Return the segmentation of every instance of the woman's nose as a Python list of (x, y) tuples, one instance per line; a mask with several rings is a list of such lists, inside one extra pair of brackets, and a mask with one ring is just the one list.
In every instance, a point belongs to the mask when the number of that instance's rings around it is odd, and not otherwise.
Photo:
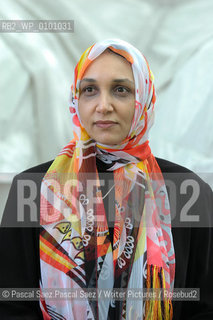
[(96, 110), (96, 111), (101, 113), (105, 113), (113, 111), (113, 107), (110, 95), (107, 93), (101, 93), (99, 96), (97, 103)]

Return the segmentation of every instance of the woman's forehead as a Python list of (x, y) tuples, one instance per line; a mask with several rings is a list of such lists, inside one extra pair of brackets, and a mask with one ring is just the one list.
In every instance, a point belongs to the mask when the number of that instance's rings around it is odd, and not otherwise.
[(100, 77), (111, 76), (111, 78), (113, 78), (118, 79), (116, 78), (124, 79), (126, 78), (132, 80), (134, 79), (133, 74), (132, 67), (130, 63), (123, 57), (115, 53), (110, 50), (105, 50), (104, 52), (99, 55), (96, 59), (94, 59), (86, 69), (82, 77), (82, 80), (86, 78), (90, 78), (91, 79), (95, 77)]

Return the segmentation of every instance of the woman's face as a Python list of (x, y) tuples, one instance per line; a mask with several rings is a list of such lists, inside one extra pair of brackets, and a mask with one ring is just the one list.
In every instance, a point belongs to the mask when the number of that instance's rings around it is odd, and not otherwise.
[(100, 143), (110, 145), (120, 144), (127, 136), (130, 130), (134, 114), (135, 104), (135, 89), (133, 73), (130, 63), (124, 58), (116, 54), (106, 51), (105, 51), (91, 63), (84, 74), (83, 78), (80, 83), (79, 104), (79, 113), (81, 121), (83, 125), (90, 137)]

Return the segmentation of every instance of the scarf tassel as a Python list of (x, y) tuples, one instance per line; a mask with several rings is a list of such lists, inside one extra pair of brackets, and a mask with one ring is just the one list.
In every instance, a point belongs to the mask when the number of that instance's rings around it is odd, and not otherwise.
[(150, 294), (156, 294), (158, 295), (156, 299), (150, 298), (152, 299), (147, 299), (145, 303), (145, 320), (172, 320), (173, 314), (172, 302), (171, 299), (166, 298), (161, 289), (164, 290), (166, 289), (165, 280), (165, 276), (163, 268), (155, 265), (147, 265), (147, 278), (146, 285), (147, 289)]

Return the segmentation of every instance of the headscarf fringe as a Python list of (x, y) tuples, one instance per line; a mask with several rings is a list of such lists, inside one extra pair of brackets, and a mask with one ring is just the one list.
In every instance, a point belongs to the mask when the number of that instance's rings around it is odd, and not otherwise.
[(146, 280), (147, 288), (148, 292), (154, 297), (154, 293), (155, 294), (159, 295), (155, 298), (157, 299), (151, 298), (146, 300), (145, 305), (145, 320), (172, 320), (173, 315), (173, 311), (171, 299), (169, 299), (165, 296), (161, 290), (165, 290), (166, 289), (165, 280), (165, 276), (163, 268), (155, 265), (147, 265), (147, 282)]

